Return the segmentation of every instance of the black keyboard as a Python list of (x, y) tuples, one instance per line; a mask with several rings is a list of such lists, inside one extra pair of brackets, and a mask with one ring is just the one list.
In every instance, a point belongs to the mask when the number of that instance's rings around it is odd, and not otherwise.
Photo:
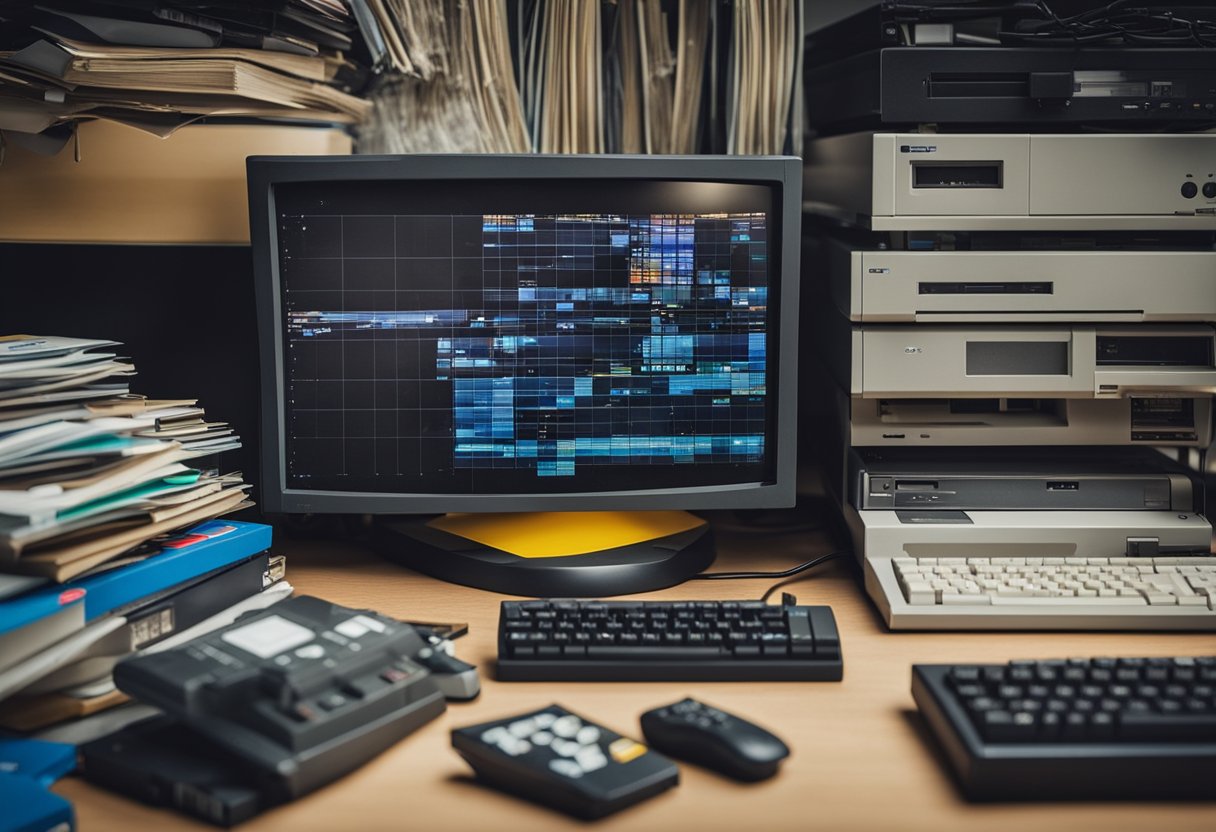
[(839, 681), (843, 672), (840, 640), (831, 608), (826, 606), (769, 605), (758, 601), (701, 601), (667, 602), (543, 600), (502, 602), (500, 611), (497, 679), (510, 681)]
[(966, 794), (980, 799), (1216, 798), (1216, 657), (1180, 658), (1104, 658), (1014, 662), (1004, 665), (914, 665), (911, 693), (931, 730), (939, 740)]

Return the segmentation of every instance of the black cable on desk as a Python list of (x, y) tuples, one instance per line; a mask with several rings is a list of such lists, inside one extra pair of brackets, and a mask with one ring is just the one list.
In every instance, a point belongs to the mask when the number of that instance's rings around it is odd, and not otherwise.
[(759, 579), (781, 579), (791, 577), (825, 562), (843, 556), (849, 552), (842, 550), (829, 553), (818, 557), (787, 570), (778, 572), (715, 572), (701, 573), (691, 576), (691, 579), (716, 580)]
[[(782, 579), (767, 589), (760, 599), (763, 602), (767, 602), (770, 596), (779, 589), (797, 581), (802, 580), (807, 576), (801, 577), (797, 575), (793, 577)], [(815, 563), (825, 560), (835, 559), (851, 553), (847, 552), (836, 552), (826, 556)], [(784, 593), (785, 597), (792, 600), (783, 600), (783, 605), (791, 605), (794, 603), (792, 594)]]

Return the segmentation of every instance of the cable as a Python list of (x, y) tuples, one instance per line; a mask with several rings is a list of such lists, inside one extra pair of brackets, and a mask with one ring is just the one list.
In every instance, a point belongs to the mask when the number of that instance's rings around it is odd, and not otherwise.
[(841, 551), (832, 552), (793, 570), (794, 576), (790, 577), (786, 577), (767, 589), (760, 599), (763, 602), (767, 602), (770, 596), (780, 588), (803, 578), (798, 574), (818, 564), (851, 555), (851, 552), (847, 550), (839, 550)]
[[(782, 580), (767, 589), (760, 599), (763, 602), (767, 602), (770, 596), (779, 589), (790, 584), (804, 579), (810, 576), (804, 576), (796, 575), (796, 576)], [(825, 556), (826, 559), (834, 559), (849, 554), (848, 552), (837, 552), (829, 556)], [(794, 598), (788, 593), (783, 593), (783, 598)], [(792, 605), (793, 601), (787, 602), (783, 599), (783, 604), (788, 605)]]
[(1199, 0), (1175, 2), (1168, 0), (1118, 0), (1063, 16), (1056, 13), (1046, 0), (1025, 0), (1011, 3), (1000, 0), (981, 0), (973, 3), (957, 2), (950, 5), (896, 1), (884, 5), (884, 11), (893, 21), (904, 25), (932, 21), (964, 22), (990, 19), (997, 22), (999, 39), (1010, 43), (1062, 47), (1125, 47), (1130, 46), (1216, 48), (1216, 3)]
[(692, 576), (692, 579), (713, 580), (760, 579), (785, 579), (799, 574), (820, 564), (849, 554), (847, 550), (839, 550), (818, 557), (787, 570), (779, 572), (720, 572), (700, 573)]

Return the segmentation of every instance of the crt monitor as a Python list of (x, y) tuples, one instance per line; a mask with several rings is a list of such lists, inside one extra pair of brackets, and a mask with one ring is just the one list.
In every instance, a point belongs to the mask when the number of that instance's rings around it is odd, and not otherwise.
[(270, 512), (371, 514), (374, 541), (388, 554), (424, 572), (471, 585), (526, 595), (608, 595), (675, 584), (710, 564), (713, 543), (704, 522), (686, 510), (789, 507), (794, 503), (799, 228), (801, 220), (801, 162), (793, 157), (415, 156), (251, 157), (248, 175), (262, 370), (263, 502)]

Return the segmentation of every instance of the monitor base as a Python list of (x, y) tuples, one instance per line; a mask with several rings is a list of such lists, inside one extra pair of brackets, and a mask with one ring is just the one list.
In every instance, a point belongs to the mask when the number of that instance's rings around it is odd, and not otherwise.
[(712, 564), (715, 554), (712, 535), (705, 521), (683, 511), (643, 511), (639, 512), (549, 512), (496, 514), (449, 514), (424, 523), (380, 517), (373, 522), (371, 536), (374, 546), (391, 560), (446, 581), (507, 594), (537, 597), (602, 597), (655, 590), (683, 582)]

